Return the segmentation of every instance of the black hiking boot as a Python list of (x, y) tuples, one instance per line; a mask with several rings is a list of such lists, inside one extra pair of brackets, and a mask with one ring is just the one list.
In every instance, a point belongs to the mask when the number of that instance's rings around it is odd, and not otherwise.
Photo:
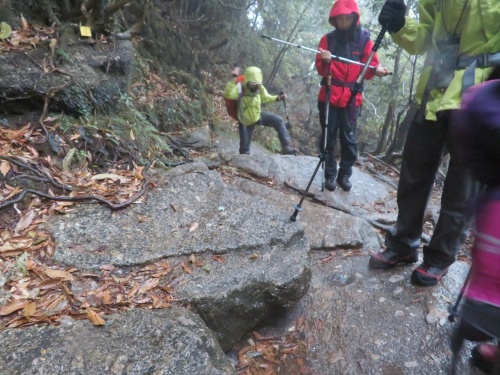
[(345, 191), (350, 191), (352, 187), (352, 183), (349, 181), (349, 177), (345, 176), (340, 176), (338, 177), (337, 178), (337, 182), (341, 188)]
[(418, 251), (416, 250), (411, 253), (407, 254), (400, 254), (395, 251), (388, 249), (371, 256), (369, 260), (369, 267), (373, 269), (388, 269), (393, 267), (400, 263), (409, 264), (414, 263), (418, 261)]
[(431, 286), (435, 285), (440, 281), (442, 277), (446, 275), (448, 271), (448, 267), (441, 268), (432, 266), (425, 263), (425, 260), (412, 272), (411, 279), (412, 284), (422, 286)]
[(325, 188), (330, 191), (334, 191), (336, 188), (336, 183), (334, 178), (327, 178), (325, 182)]
[(285, 145), (283, 146), (282, 147), (282, 155), (296, 155), (297, 153), (295, 149), (290, 145)]

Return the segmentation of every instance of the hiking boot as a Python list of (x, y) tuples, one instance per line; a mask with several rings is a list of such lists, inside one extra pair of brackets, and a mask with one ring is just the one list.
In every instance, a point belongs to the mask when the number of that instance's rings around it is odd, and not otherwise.
[(330, 191), (334, 191), (336, 189), (336, 185), (335, 180), (334, 178), (327, 178), (325, 182), (325, 188)]
[(352, 187), (352, 183), (349, 181), (349, 177), (345, 176), (340, 176), (337, 178), (337, 182), (341, 188), (345, 191), (350, 191)]
[(412, 272), (411, 279), (412, 284), (423, 286), (431, 286), (435, 285), (440, 281), (442, 277), (446, 275), (448, 271), (448, 267), (441, 268), (428, 265), (424, 261)]
[(495, 362), (498, 359), (499, 353), (500, 355), (498, 346), (491, 344), (486, 343), (482, 343), (474, 347), (471, 352), (471, 361), (473, 365), (484, 371), (488, 373), (492, 372)]
[(282, 147), (282, 155), (296, 155), (297, 153), (295, 149), (291, 146), (290, 145), (286, 145)]
[(401, 254), (397, 252), (390, 249), (387, 249), (383, 251), (372, 255), (369, 260), (369, 267), (373, 269), (386, 269), (391, 268), (395, 266), (400, 263), (408, 264), (418, 262), (418, 251), (416, 250), (408, 254)]

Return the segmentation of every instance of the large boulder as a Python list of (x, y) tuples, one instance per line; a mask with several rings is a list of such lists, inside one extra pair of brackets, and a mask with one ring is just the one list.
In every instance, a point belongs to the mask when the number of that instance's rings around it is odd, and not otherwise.
[[(225, 184), (218, 172), (210, 171), (201, 163), (191, 163), (174, 169), (168, 173), (158, 173), (154, 178), (157, 188), (148, 194), (147, 201), (118, 212), (99, 206), (87, 206), (62, 217), (53, 217), (45, 227), (53, 234), (56, 245), (53, 261), (83, 269), (91, 270), (110, 264), (119, 267), (133, 266), (164, 259), (173, 264), (185, 263), (192, 254), (209, 266), (204, 269), (193, 267), (192, 273), (180, 273), (177, 277), (174, 293), (189, 303), (215, 333), (223, 349), (229, 349), (243, 334), (272, 316), (278, 309), (292, 304), (306, 293), (311, 275), (309, 259), (310, 247), (300, 223), (291, 223), (287, 213), (278, 209), (262, 199), (248, 195)], [(211, 258), (215, 255), (222, 257), (223, 262), (216, 262)]]
[[(371, 207), (376, 202), (383, 202), (385, 209), (389, 209), (395, 219), (396, 210), (394, 196), (395, 192), (393, 187), (380, 181), (375, 180), (372, 175), (355, 166), (351, 178), (352, 188), (348, 193), (339, 188), (332, 192), (327, 190), (321, 191), (322, 169), (318, 170), (308, 192), (315, 198), (348, 213), (365, 216), (375, 220), (383, 216), (385, 221), (388, 212), (379, 212)], [(261, 178), (271, 178), (279, 184), (286, 183), (304, 191), (318, 165), (320, 159), (309, 156), (291, 156), (255, 154), (250, 156), (244, 155), (237, 155), (231, 158), (229, 164), (234, 167), (251, 175)]]
[[(302, 204), (303, 211), (299, 213), (298, 218), (304, 227), (305, 232), (308, 239), (313, 250), (352, 249), (360, 249), (374, 252), (378, 252), (381, 246), (381, 239), (376, 229), (365, 220), (325, 206), (305, 201)], [(253, 181), (237, 177), (232, 180), (232, 185), (245, 192), (254, 196), (260, 197), (266, 200), (273, 205), (287, 211), (290, 217), (300, 199), (298, 196), (283, 193), (278, 190)]]
[(68, 374), (79, 375), (122, 374), (134, 375), (151, 374), (173, 375), (188, 374), (227, 375), (236, 373), (235, 369), (226, 357), (211, 332), (198, 316), (185, 309), (175, 308), (154, 311), (137, 309), (110, 316), (105, 326), (98, 328), (86, 321), (76, 321), (70, 318), (64, 319), (60, 326), (36, 327), (3, 330), (0, 334), (0, 373), (4, 375), (64, 375)]
[[(42, 109), (46, 98), (49, 98), (50, 110), (79, 115), (100, 112), (106, 112), (116, 109), (121, 93), (128, 91), (131, 77), (131, 69), (134, 53), (133, 42), (117, 40), (111, 43), (86, 44), (82, 41), (58, 49), (52, 57), (48, 45), (41, 45), (34, 49), (26, 51), (16, 51), (0, 54), (0, 104), (8, 103), (8, 111), (15, 114)], [(51, 68), (51, 61), (55, 68)]]

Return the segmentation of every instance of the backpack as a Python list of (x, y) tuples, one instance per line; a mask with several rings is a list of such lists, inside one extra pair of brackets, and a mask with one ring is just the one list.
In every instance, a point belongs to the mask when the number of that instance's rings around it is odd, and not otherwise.
[(235, 100), (236, 99), (230, 99), (224, 98), (226, 109), (227, 112), (230, 117), (237, 121), (239, 121), (238, 116), (238, 104), (240, 99), (244, 92), (243, 85), (242, 87), (242, 83), (244, 80), (244, 75), (241, 75), (235, 78), (238, 88), (239, 98)]
[[(341, 56), (343, 57), (352, 60), (356, 61), (360, 61), (363, 55), (366, 44), (370, 38), (370, 32), (362, 27), (360, 27), (359, 37), (357, 41), (353, 41), (348, 43), (350, 48), (350, 56)], [(338, 31), (334, 30), (327, 34), (328, 50), (333, 54), (338, 40), (339, 39), (335, 37), (337, 32)]]
[[(359, 36), (357, 41), (352, 41), (348, 42), (350, 52), (348, 56), (340, 56), (351, 60), (355, 61), (359, 61), (362, 59), (366, 45), (370, 38), (370, 32), (362, 27), (360, 27), (360, 31)], [(332, 54), (335, 49), (338, 39), (336, 36), (336, 30), (334, 30), (327, 34), (326, 34), (328, 45), (328, 49)], [(353, 83), (340, 81), (336, 80), (332, 80), (332, 84), (347, 87), (353, 87)], [(326, 78), (322, 78), (320, 85), (325, 86), (327, 82)]]

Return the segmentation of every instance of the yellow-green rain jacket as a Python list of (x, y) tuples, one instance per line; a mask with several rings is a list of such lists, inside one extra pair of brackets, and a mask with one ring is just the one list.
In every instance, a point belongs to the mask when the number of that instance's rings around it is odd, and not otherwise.
[[(261, 114), (261, 105), (266, 103), (275, 102), (279, 95), (270, 95), (262, 84), (262, 73), (258, 67), (248, 67), (244, 72), (243, 92), (240, 99), (240, 96), (238, 90), (238, 85), (232, 80), (226, 84), (223, 94), (224, 98), (239, 101), (238, 106), (238, 118), (241, 123), (248, 126), (256, 123), (259, 121)], [(249, 82), (261, 84), (260, 89), (253, 93), (245, 87)]]
[[(459, 54), (474, 56), (483, 54), (500, 52), (500, 0), (420, 0), (418, 5), (419, 21), (407, 16), (405, 26), (396, 33), (391, 33), (393, 40), (410, 54), (418, 55), (428, 52), (437, 52), (436, 42), (453, 35), (460, 37)], [(459, 109), (462, 91), (462, 80), (465, 69), (456, 70), (453, 78), (447, 89), (433, 89), (430, 93), (426, 107), (426, 119), (435, 120), (437, 111)], [(431, 65), (424, 67), (417, 86), (416, 100), (420, 104), (431, 70)], [(485, 81), (493, 68), (487, 67), (475, 69), (475, 84)]]

